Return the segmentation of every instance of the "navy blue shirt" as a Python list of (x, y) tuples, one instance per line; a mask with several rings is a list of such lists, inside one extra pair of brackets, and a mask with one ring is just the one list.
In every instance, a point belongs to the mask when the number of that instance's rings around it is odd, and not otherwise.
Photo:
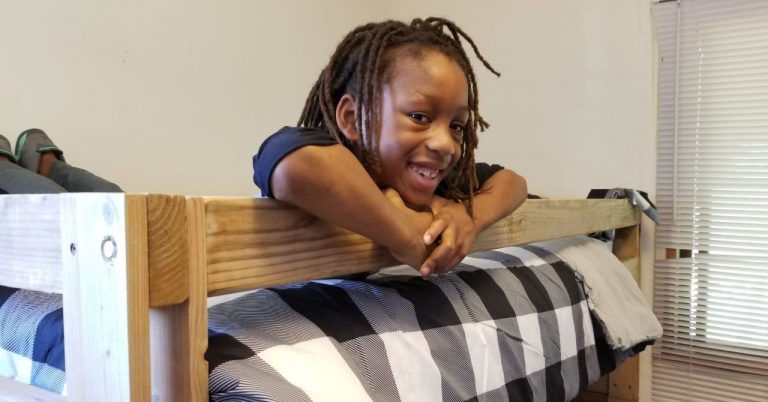
[[(299, 127), (283, 127), (264, 141), (260, 147), (257, 154), (253, 156), (254, 182), (262, 191), (262, 196), (274, 198), (269, 184), (273, 172), (277, 164), (290, 153), (302, 147), (311, 145), (324, 146), (338, 144), (337, 140), (329, 132), (320, 129)], [(496, 164), (476, 163), (476, 170), (478, 182), (480, 187), (496, 172), (504, 168)]]

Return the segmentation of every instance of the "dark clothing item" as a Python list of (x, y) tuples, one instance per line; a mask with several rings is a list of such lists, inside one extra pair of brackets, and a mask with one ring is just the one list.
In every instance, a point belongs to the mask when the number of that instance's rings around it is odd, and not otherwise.
[(0, 163), (0, 193), (15, 194), (50, 194), (67, 192), (65, 189), (48, 178), (26, 169), (12, 162), (5, 161)]
[(69, 192), (122, 192), (120, 187), (85, 170), (67, 164), (55, 159), (47, 178), (10, 162), (0, 162), (0, 194), (51, 194)]
[(273, 172), (278, 163), (286, 156), (290, 153), (302, 147), (311, 145), (324, 146), (338, 144), (337, 140), (329, 133), (323, 130), (299, 127), (288, 127), (286, 126), (270, 136), (263, 142), (258, 151), (252, 158), (254, 173), (253, 179), (255, 184), (262, 190), (262, 195), (266, 197), (274, 198), (270, 185), (270, 180)]
[(69, 192), (100, 192), (111, 193), (124, 192), (119, 186), (88, 171), (57, 160), (55, 160), (49, 172), (47, 177), (64, 188)]
[[(255, 183), (262, 191), (262, 196), (274, 198), (269, 184), (274, 169), (281, 160), (290, 153), (302, 147), (311, 145), (324, 146), (338, 144), (337, 140), (327, 131), (319, 129), (299, 127), (283, 127), (264, 141), (253, 159), (254, 174), (253, 179)], [(476, 169), (478, 182), (480, 187), (496, 172), (504, 168), (497, 164), (476, 163)], [(436, 192), (440, 196), (440, 187)]]

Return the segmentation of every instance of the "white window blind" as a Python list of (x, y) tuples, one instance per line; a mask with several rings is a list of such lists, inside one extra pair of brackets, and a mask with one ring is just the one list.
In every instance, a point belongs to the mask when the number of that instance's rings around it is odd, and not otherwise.
[(656, 233), (656, 247), (666, 249), (666, 259), (657, 259), (655, 266), (655, 311), (664, 328), (664, 335), (654, 348), (652, 391), (653, 401), (768, 401), (768, 0), (681, 0), (654, 4), (660, 55), (657, 180), (657, 204), (661, 221)]

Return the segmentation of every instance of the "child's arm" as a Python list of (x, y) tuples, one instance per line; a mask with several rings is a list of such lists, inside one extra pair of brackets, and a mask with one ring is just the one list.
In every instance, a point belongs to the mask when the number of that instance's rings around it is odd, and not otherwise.
[(471, 218), (462, 204), (440, 198), (436, 196), (432, 205), (435, 217), (425, 236), (425, 242), (430, 245), (439, 235), (441, 240), (439, 245), (424, 262), (420, 269), (421, 274), (425, 277), (432, 273), (444, 273), (455, 267), (469, 251), (477, 235), (499, 220), (508, 215), (522, 204), (527, 196), (527, 185), (525, 179), (512, 171), (504, 169), (496, 172), (482, 184), (481, 191), (474, 197), (473, 206), (473, 215)]
[(272, 195), (277, 199), (290, 203), (326, 221), (365, 236), (389, 249), (393, 256), (403, 263), (418, 268), (427, 256), (427, 246), (422, 239), (425, 231), (432, 221), (431, 213), (419, 213), (406, 208), (399, 208), (389, 200), (376, 185), (353, 154), (345, 147), (339, 144), (324, 146), (304, 146), (288, 154), (275, 166), (270, 179)]
[(527, 196), (527, 182), (523, 177), (510, 170), (505, 169), (497, 172), (486, 181), (482, 187), (480, 192), (474, 199), (474, 220), (479, 228), (478, 232), (482, 232), (494, 223), (507, 216), (519, 207), (525, 200)]

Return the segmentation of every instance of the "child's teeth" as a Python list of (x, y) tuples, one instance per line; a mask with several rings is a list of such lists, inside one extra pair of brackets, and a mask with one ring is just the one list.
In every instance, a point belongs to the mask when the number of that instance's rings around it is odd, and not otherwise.
[(433, 170), (421, 168), (416, 171), (421, 175), (421, 176), (426, 177), (433, 179), (436, 177), (437, 173), (438, 172)]

